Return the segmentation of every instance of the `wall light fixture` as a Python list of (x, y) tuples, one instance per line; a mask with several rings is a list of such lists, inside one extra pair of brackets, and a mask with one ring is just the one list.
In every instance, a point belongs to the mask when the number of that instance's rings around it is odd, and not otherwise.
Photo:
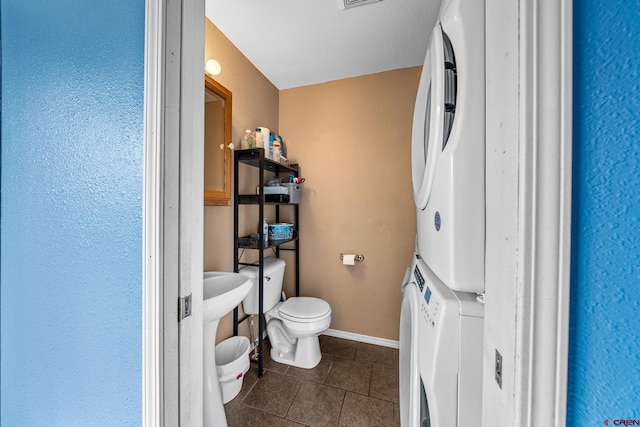
[(217, 60), (213, 59), (207, 59), (205, 67), (205, 71), (208, 75), (213, 76), (219, 75), (221, 71), (221, 66), (219, 62)]

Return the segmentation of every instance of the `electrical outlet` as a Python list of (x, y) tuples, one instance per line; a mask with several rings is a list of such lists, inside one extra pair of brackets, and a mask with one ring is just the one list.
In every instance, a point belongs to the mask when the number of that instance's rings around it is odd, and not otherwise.
[(495, 353), (495, 379), (501, 390), (502, 386), (502, 357), (496, 348)]

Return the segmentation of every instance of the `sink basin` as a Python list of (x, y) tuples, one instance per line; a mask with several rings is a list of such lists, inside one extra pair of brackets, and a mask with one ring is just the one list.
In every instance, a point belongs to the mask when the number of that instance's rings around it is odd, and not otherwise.
[(238, 273), (224, 272), (203, 272), (203, 326), (204, 366), (203, 397), (204, 427), (227, 427), (226, 418), (216, 366), (215, 355), (215, 349), (217, 329), (220, 319), (237, 307), (249, 293), (252, 287), (252, 282), (248, 277)]
[(251, 288), (252, 284), (248, 277), (238, 273), (224, 272), (204, 272), (203, 289), (203, 297), (204, 301), (203, 316), (205, 322), (219, 319), (228, 313), (241, 303), (243, 299), (247, 296)]

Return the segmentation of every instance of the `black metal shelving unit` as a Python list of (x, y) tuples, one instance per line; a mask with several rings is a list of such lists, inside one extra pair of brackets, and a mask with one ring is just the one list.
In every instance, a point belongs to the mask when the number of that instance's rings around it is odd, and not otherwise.
[[(234, 271), (238, 273), (240, 266), (257, 265), (259, 269), (259, 279), (258, 356), (258, 376), (263, 377), (263, 353), (264, 313), (263, 306), (264, 250), (273, 248), (278, 258), (281, 250), (295, 252), (295, 288), (296, 296), (299, 296), (299, 239), (296, 231), (292, 239), (269, 241), (265, 242), (262, 230), (265, 206), (275, 206), (275, 222), (280, 222), (280, 206), (290, 206), (294, 211), (294, 223), (297, 231), (299, 227), (299, 204), (293, 203), (269, 202), (264, 194), (265, 174), (269, 173), (275, 176), (282, 176), (284, 183), (290, 174), (299, 177), (299, 166), (282, 164), (265, 157), (265, 151), (262, 147), (244, 150), (235, 150), (234, 156)], [(240, 206), (258, 206), (259, 214), (257, 234), (259, 238), (253, 238), (249, 236), (239, 236), (239, 214)], [(239, 176), (242, 172), (241, 165), (247, 165), (260, 169), (257, 185), (260, 190), (259, 194), (239, 194)], [(258, 264), (240, 262), (241, 251), (257, 250), (259, 255)], [(235, 307), (233, 317), (234, 335), (238, 335), (238, 325), (250, 316), (245, 314), (240, 320), (238, 307)]]

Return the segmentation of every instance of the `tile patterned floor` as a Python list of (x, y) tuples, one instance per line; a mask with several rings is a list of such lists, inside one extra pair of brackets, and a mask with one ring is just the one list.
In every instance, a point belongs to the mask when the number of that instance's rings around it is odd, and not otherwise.
[(398, 350), (334, 337), (320, 336), (320, 343), (323, 357), (318, 366), (310, 370), (297, 368), (275, 362), (270, 359), (268, 349), (264, 354), (264, 376), (258, 380), (256, 367), (253, 363), (243, 382), (242, 390), (237, 397), (224, 406), (229, 427), (337, 427), (399, 427)]

